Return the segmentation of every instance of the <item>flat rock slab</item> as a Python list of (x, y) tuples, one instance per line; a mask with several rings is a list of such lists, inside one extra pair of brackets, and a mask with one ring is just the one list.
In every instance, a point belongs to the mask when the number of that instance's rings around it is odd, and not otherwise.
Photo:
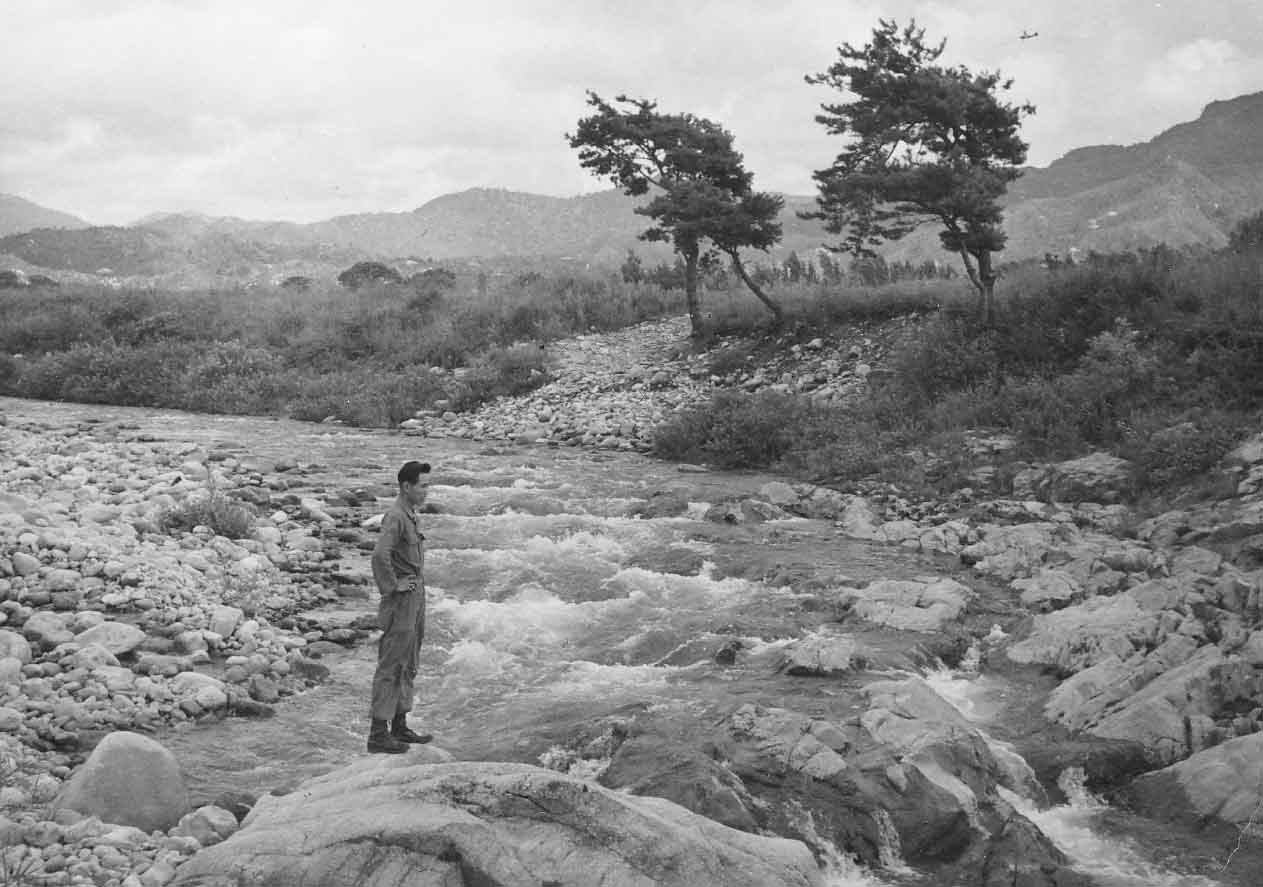
[(236, 887), (301, 883), (307, 887), (342, 887), (349, 884), (436, 887), (465, 884), (487, 887), (538, 887), (542, 884), (625, 887), (819, 887), (824, 883), (810, 851), (800, 842), (751, 834), (723, 826), (664, 799), (626, 795), (577, 778), (525, 764), (480, 762), (418, 763), (427, 753), (416, 751), (400, 758), (365, 760), (304, 783), (288, 795), (262, 797), (235, 836), (199, 853), (181, 867), (172, 887)]

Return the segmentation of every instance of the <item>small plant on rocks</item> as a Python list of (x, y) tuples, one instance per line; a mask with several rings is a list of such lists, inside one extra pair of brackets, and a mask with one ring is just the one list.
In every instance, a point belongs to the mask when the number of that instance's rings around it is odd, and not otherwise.
[(191, 530), (198, 526), (207, 526), (218, 535), (231, 539), (249, 538), (254, 528), (254, 514), (249, 507), (241, 503), (234, 502), (218, 489), (212, 474), (208, 474), (204, 495), (190, 496), (176, 508), (165, 510), (158, 523), (166, 532)]
[(25, 844), (0, 835), (0, 887), (32, 887), (37, 883), (36, 878), (43, 873), (36, 861), (40, 856)]
[[(0, 887), (30, 887), (45, 883), (41, 855), (23, 841), (22, 826), (0, 815)], [(25, 786), (38, 771), (32, 760), (20, 751), (7, 752), (0, 746), (0, 814), (18, 814), (29, 805), (30, 796)]]
[(262, 574), (254, 574), (236, 575), (224, 573), (220, 595), (220, 600), (223, 604), (239, 608), (245, 616), (252, 618), (262, 614), (266, 608), (268, 599), (273, 591), (266, 576)]

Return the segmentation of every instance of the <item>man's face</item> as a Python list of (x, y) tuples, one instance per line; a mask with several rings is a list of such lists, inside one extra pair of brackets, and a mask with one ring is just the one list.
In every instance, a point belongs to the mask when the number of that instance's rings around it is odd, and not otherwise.
[(418, 506), (424, 503), (428, 490), (428, 478), (423, 475), (414, 483), (403, 483), (402, 489), (406, 498), (412, 506)]

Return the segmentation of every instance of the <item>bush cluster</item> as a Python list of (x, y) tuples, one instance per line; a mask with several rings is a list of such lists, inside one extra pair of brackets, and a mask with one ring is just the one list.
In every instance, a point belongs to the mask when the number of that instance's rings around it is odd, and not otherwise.
[[(1245, 432), (1256, 429), (1263, 397), (1263, 299), (1259, 299), (1263, 254), (1226, 251), (1212, 254), (1159, 249), (1096, 258), (1089, 264), (1055, 270), (1015, 269), (1005, 283), (995, 325), (985, 327), (970, 302), (953, 294), (891, 358), (890, 373), (877, 381), (864, 403), (845, 409), (815, 409), (803, 398), (766, 399), (728, 393), (659, 429), (655, 451), (669, 458), (699, 458), (729, 467), (778, 467), (817, 479), (845, 480), (871, 476), (942, 487), (966, 482), (953, 465), (968, 463), (961, 443), (964, 430), (983, 429), (1007, 432), (1019, 441), (1014, 458), (1059, 459), (1103, 448), (1133, 461), (1138, 490), (1161, 490), (1186, 481), (1214, 466)], [(920, 446), (939, 454), (931, 459), (911, 456)], [(851, 305), (880, 302), (880, 289)]]
[[(456, 409), (471, 409), (485, 400), (535, 387), (549, 378), (542, 343), (578, 332), (615, 328), (680, 311), (681, 299), (649, 285), (625, 284), (615, 276), (570, 273), (467, 280), (447, 269), (429, 269), (401, 282), (368, 274), (358, 288), (348, 289), (331, 282), (209, 292), (179, 292), (66, 286), (53, 295), (17, 291), (0, 300), (0, 394), (44, 399), (189, 409), (206, 412), (283, 415), (315, 421), (331, 418), (361, 426), (389, 426), (441, 401)], [(462, 380), (430, 371), (433, 366), (445, 371), (465, 368)]]
[(255, 523), (255, 515), (247, 505), (232, 501), (211, 483), (203, 494), (189, 496), (179, 505), (163, 512), (158, 521), (159, 525), (165, 532), (180, 531), (190, 531), (199, 526), (208, 527), (218, 535), (230, 539), (245, 539), (251, 537)]

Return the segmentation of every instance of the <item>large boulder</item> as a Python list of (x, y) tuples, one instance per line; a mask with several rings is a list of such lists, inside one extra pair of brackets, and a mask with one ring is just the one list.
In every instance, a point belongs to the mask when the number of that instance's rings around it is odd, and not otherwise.
[(899, 630), (929, 632), (942, 630), (946, 625), (959, 619), (973, 595), (973, 590), (950, 578), (930, 578), (917, 580), (880, 579), (861, 589), (847, 589), (845, 596), (854, 613), (865, 620)]
[(179, 821), (173, 833), (178, 836), (185, 836), (194, 838), (204, 847), (213, 845), (225, 839), (238, 830), (238, 820), (230, 810), (214, 805), (205, 805), (187, 814)]
[(783, 652), (779, 668), (790, 675), (809, 676), (830, 676), (843, 674), (857, 668), (862, 668), (864, 662), (858, 642), (850, 635), (831, 632), (816, 632), (792, 643)]
[(1123, 594), (1113, 597), (1096, 597), (1058, 611), (1035, 615), (1030, 635), (1006, 649), (1007, 657), (1017, 663), (1055, 666), (1067, 673), (1074, 673), (1095, 665), (1111, 657), (1126, 661), (1139, 649), (1144, 649), (1154, 644), (1159, 634), (1160, 614), (1142, 606), (1134, 595)]
[(865, 688), (868, 705), (858, 722), (833, 723), (783, 709), (744, 705), (729, 717), (726, 737), (718, 737), (717, 752), (756, 800), (753, 811), (762, 829), (811, 841), (821, 838), (871, 866), (910, 864), (936, 872), (937, 882), (1027, 887), (1078, 883), (1063, 857), (1029, 820), (1017, 813), (997, 792), (998, 786), (1034, 787), (1030, 774), (1017, 776), (1014, 761), (1001, 761), (986, 738), (922, 680), (876, 683)]
[(1125, 660), (1111, 656), (1065, 681), (1049, 697), (1044, 712), (1051, 721), (1100, 737), (1138, 742), (1151, 762), (1163, 766), (1216, 743), (1223, 737), (1221, 723), (1235, 711), (1256, 704), (1259, 693), (1263, 691), (1263, 676), (1238, 656), (1225, 654), (1213, 644), (1198, 648), (1189, 639), (1174, 635), (1149, 654), (1137, 653)]
[(130, 624), (112, 621), (104, 621), (75, 635), (75, 642), (85, 647), (94, 644), (99, 645), (116, 656), (132, 652), (145, 640), (145, 633), (140, 629)]
[(961, 560), (979, 572), (989, 574), (1007, 580), (1030, 575), (1045, 566), (1056, 566), (1071, 560), (1079, 553), (1084, 541), (1083, 536), (1072, 524), (1047, 522), (1033, 522), (1011, 526), (986, 525), (980, 528), (981, 540), (963, 548), (960, 553)]
[(1031, 577), (1015, 580), (1010, 584), (1012, 589), (1019, 593), (1019, 600), (1025, 608), (1037, 612), (1045, 612), (1060, 609), (1082, 599), (1085, 595), (1084, 590), (1075, 577), (1065, 570), (1044, 568)]
[(915, 765), (926, 777), (958, 798), (966, 809), (985, 808), (993, 802), (997, 787), (1001, 786), (1035, 801), (1043, 799), (1043, 790), (1034, 771), (1010, 745), (994, 740), (976, 728), (965, 715), (921, 678), (877, 682), (863, 688), (870, 705), (860, 721), (872, 736), (897, 755), (901, 761)]
[(192, 700), (200, 710), (209, 711), (220, 709), (227, 705), (229, 698), (225, 684), (212, 676), (192, 671), (185, 671), (172, 678), (171, 688), (177, 697), (183, 700)]
[(1048, 481), (1048, 494), (1054, 501), (1071, 502), (1085, 501), (1107, 503), (1116, 501), (1133, 487), (1133, 463), (1104, 452), (1096, 452), (1081, 458), (1053, 464)]
[(244, 612), (239, 608), (223, 604), (214, 606), (210, 619), (210, 630), (224, 638), (230, 637), (244, 618)]
[(52, 648), (64, 643), (68, 643), (74, 639), (74, 635), (67, 625), (67, 621), (61, 614), (48, 611), (37, 611), (25, 622), (21, 630), (28, 640), (48, 648)]
[(685, 743), (663, 741), (663, 737), (652, 732), (642, 732), (620, 744), (612, 760), (598, 778), (602, 785), (638, 794), (663, 798), (722, 824), (745, 831), (757, 833), (759, 829), (756, 813), (758, 805), (737, 776), (729, 769), (699, 748)]
[(85, 761), (70, 777), (58, 797), (57, 806), (100, 818), (102, 821), (139, 828), (144, 831), (166, 830), (174, 826), (189, 809), (189, 799), (178, 763), (172, 753), (155, 741), (137, 733), (117, 731), (106, 735)]
[(445, 887), (461, 884), (483, 887), (537, 887), (542, 884), (600, 884), (606, 887), (817, 887), (823, 880), (811, 852), (799, 842), (750, 834), (723, 826), (663, 799), (622, 794), (587, 781), (524, 764), (488, 762), (431, 763), (423, 751), (404, 756), (363, 760), (309, 781), (285, 796), (264, 796), (249, 813), (241, 830), (221, 843), (200, 852), (181, 866), (171, 887), (236, 887), (301, 883), (309, 887), (340, 887), (347, 884), (407, 884), (411, 887)]
[(1209, 817), (1233, 824), (1244, 824), (1257, 817), (1263, 806), (1263, 733), (1255, 733), (1228, 741), (1197, 753), (1179, 763), (1142, 775), (1129, 788), (1129, 794), (1143, 812), (1164, 818), (1203, 820)]
[(29, 642), (21, 634), (0, 628), (0, 659), (9, 658), (15, 659), (22, 664), (26, 664), (31, 661), (32, 653)]

